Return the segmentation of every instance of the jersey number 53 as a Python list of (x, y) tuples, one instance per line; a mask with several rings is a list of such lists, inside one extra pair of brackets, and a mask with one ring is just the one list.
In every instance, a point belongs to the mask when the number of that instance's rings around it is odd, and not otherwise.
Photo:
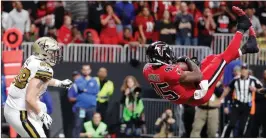
[(165, 82), (163, 83), (154, 83), (152, 82), (150, 83), (151, 85), (154, 89), (157, 94), (161, 96), (165, 99), (172, 101), (175, 101), (179, 99), (179, 95), (175, 94), (177, 93), (171, 90), (167, 90), (166, 87), (167, 89), (169, 85), (167, 85), (169, 84)]

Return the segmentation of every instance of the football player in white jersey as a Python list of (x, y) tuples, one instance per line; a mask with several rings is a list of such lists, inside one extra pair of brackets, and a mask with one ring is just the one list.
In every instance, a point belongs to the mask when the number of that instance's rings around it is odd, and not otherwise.
[(15, 78), (13, 82), (10, 86), (8, 91), (8, 95), (5, 106), (4, 111), (4, 115), (7, 121), (16, 131), (21, 137), (46, 137), (46, 136), (42, 127), (43, 123), (48, 129), (52, 123), (52, 119), (46, 112), (46, 105), (40, 101), (40, 97), (46, 90), (48, 86), (51, 86), (69, 88), (73, 82), (68, 79), (61, 81), (53, 78), (53, 71), (52, 67), (62, 59), (61, 50), (56, 40), (48, 37), (42, 37), (35, 41), (32, 47), (34, 54), (29, 57), (25, 62), (21, 69), (19, 74)]

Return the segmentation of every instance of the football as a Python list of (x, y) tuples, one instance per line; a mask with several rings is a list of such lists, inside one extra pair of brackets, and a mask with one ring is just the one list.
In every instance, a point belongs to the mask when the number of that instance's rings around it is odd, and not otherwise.
[(178, 62), (177, 65), (184, 71), (188, 71), (188, 67), (186, 63), (184, 62)]

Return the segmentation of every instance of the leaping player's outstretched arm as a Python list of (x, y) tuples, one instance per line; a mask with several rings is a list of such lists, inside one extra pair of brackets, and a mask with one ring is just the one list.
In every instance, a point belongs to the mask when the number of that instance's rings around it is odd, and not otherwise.
[(181, 76), (179, 82), (182, 83), (191, 83), (200, 82), (202, 80), (202, 76), (203, 76), (201, 72), (199, 67), (192, 61), (188, 58), (184, 61), (187, 63), (187, 64), (190, 71), (184, 71), (184, 72)]
[(68, 79), (66, 79), (62, 81), (61, 81), (57, 79), (52, 78), (49, 82), (49, 84), (47, 85), (57, 87), (67, 88), (71, 87), (72, 83), (72, 81)]
[(41, 92), (45, 85), (45, 82), (37, 78), (32, 78), (29, 82), (29, 84), (26, 90), (26, 100), (27, 104), (31, 109), (32, 110), (38, 115), (41, 111), (41, 108), (40, 110), (38, 103), (37, 105), (38, 94)]

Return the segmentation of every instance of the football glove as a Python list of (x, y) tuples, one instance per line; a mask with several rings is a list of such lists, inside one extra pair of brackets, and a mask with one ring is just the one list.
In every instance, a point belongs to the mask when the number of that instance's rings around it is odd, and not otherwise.
[(187, 62), (188, 59), (189, 61), (189, 58), (185, 56), (180, 56), (182, 57), (178, 57), (176, 61), (177, 62)]
[(39, 118), (43, 123), (46, 127), (48, 129), (49, 129), (51, 125), (53, 120), (52, 119), (48, 114), (41, 111), (38, 115)]
[(66, 79), (62, 81), (60, 81), (60, 82), (58, 86), (58, 87), (67, 88), (67, 89), (70, 88), (73, 83), (71, 80), (67, 79)]
[(199, 62), (197, 57), (192, 57), (191, 60), (198, 66), (200, 66), (201, 63)]

